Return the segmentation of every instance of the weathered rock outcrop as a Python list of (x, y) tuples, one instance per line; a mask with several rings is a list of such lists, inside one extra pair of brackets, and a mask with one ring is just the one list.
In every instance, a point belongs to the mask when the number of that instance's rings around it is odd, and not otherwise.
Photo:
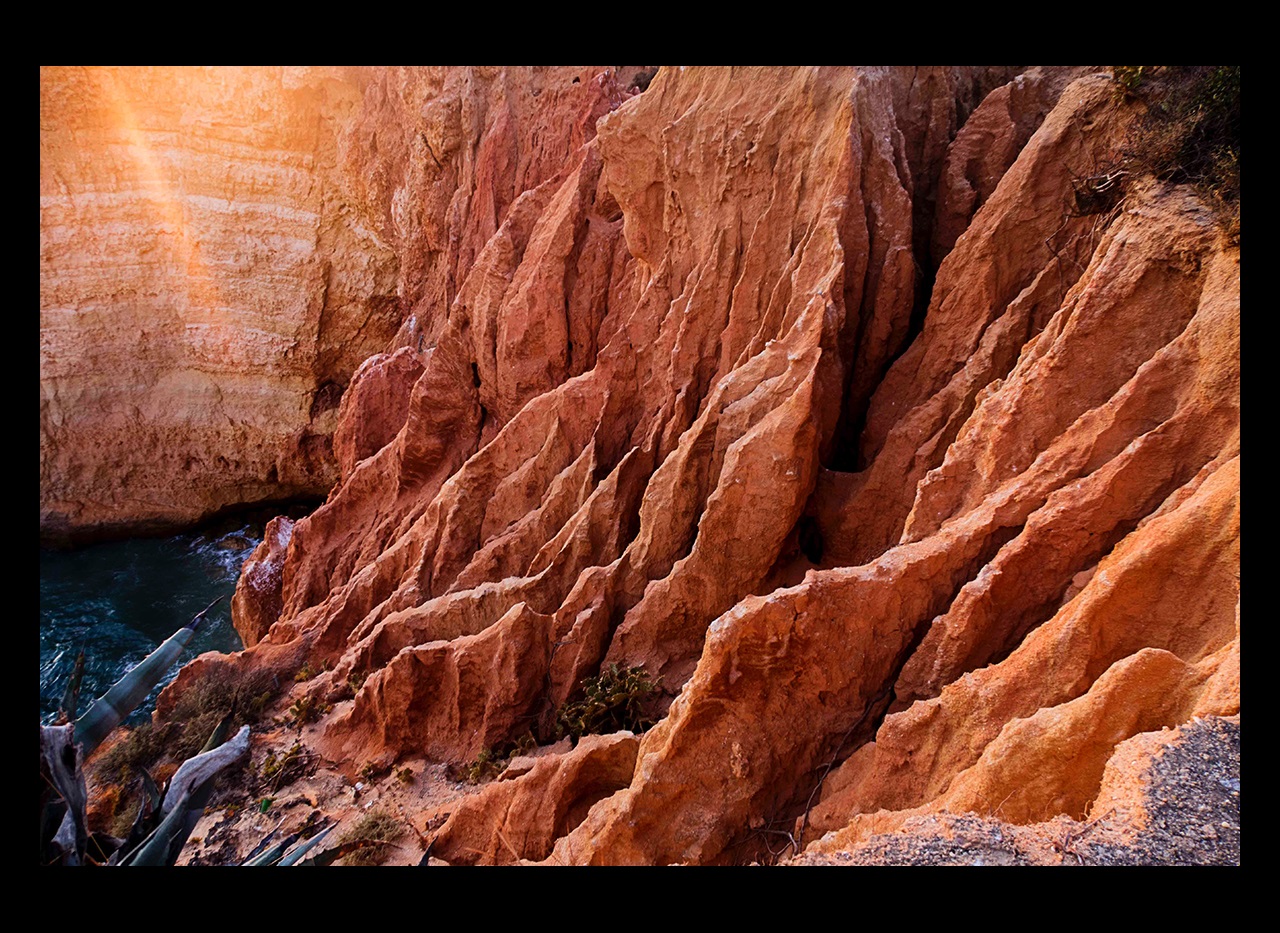
[(630, 784), (639, 742), (634, 735), (625, 732), (604, 736), (586, 735), (571, 752), (514, 760), (497, 781), (458, 805), (433, 839), (433, 852), (451, 864), (506, 864), (548, 858), (556, 840), (578, 825), (595, 803)]
[(1240, 865), (1240, 788), (1239, 715), (1231, 717), (1197, 717), (1176, 728), (1143, 733), (1118, 745), (1108, 762), (1086, 822), (1059, 815), (1045, 822), (1015, 823), (967, 814), (930, 813), (907, 817), (900, 829), (851, 845), (814, 845), (792, 865)]
[(263, 539), (243, 566), (232, 603), (232, 619), (245, 647), (252, 647), (264, 637), (279, 615), (281, 608), (280, 594), (287, 548), (295, 523), (285, 516), (278, 516), (266, 525)]
[[(1121, 201), (1081, 211), (1072, 169), (1116, 159), (1138, 107), (1121, 101), (1109, 76), (1059, 70), (1020, 75), (969, 69), (669, 69), (632, 97), (612, 72), (582, 74), (600, 89), (581, 125), (507, 161), (448, 142), (470, 99), (453, 73), (425, 109), (443, 139), (429, 149), (472, 199), (454, 259), (415, 272), (412, 318), (351, 383), (335, 438), (343, 478), (318, 510), (256, 554), (236, 596), (236, 624), (259, 643), (232, 658), (204, 657), (181, 674), (176, 691), (212, 666), (327, 669), (293, 696), (333, 710), (304, 734), (309, 748), (349, 776), (413, 759), (460, 764), (529, 732), (546, 745), (556, 738), (554, 714), (602, 665), (643, 666), (665, 689), (660, 722), (640, 737), (587, 738), (460, 803), (434, 838), (459, 861), (617, 864), (722, 863), (759, 857), (780, 838), (815, 852), (847, 847), (946, 809), (1025, 823), (1086, 818), (1114, 749), (1134, 735), (1239, 710), (1239, 258), (1191, 190), (1135, 180)], [(532, 119), (534, 94), (568, 94), (527, 78), (495, 126)], [(437, 231), (442, 203), (414, 229)], [(384, 76), (406, 100), (407, 72)]]
[[(340, 476), (332, 447), (340, 399), (358, 365), (393, 342), (424, 350), (477, 253), (501, 224), (512, 201), (560, 170), (567, 154), (593, 133), (595, 120), (625, 98), (616, 77), (591, 69), (57, 68), (41, 71), (41, 535), (53, 541), (183, 526), (232, 505), (325, 494)], [(356, 428), (347, 454), (364, 456), (382, 433)], [(387, 425), (395, 408), (374, 420)]]

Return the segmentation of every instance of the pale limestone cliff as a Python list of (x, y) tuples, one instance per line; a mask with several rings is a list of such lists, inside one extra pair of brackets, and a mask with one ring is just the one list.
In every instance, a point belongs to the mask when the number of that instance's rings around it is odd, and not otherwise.
[(322, 498), (340, 475), (332, 447), (339, 400), (358, 366), (397, 336), (420, 349), (443, 323), (442, 309), (516, 197), (560, 170), (566, 154), (594, 132), (594, 120), (623, 98), (616, 81), (594, 82), (595, 69), (501, 69), (49, 67), (41, 73), (41, 535), (53, 541), (183, 526), (230, 506), (309, 495)]

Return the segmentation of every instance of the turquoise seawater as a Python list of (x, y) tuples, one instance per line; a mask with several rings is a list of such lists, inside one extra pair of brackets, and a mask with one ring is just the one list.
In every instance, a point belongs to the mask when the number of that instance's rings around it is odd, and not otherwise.
[(173, 679), (181, 665), (206, 651), (234, 651), (243, 647), (231, 623), (230, 603), (241, 567), (263, 535), (260, 523), (164, 538), (130, 539), (66, 551), (41, 550), (40, 558), (40, 695), (42, 723), (53, 720), (78, 651), (84, 647), (86, 660), (78, 713), (120, 677), (220, 595), (225, 598), (212, 609), (179, 660), (129, 721), (136, 722), (149, 716), (161, 688)]

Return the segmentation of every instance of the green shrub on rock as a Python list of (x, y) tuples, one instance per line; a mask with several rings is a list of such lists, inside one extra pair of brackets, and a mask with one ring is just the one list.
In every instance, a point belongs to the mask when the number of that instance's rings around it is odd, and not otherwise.
[(651, 701), (658, 694), (658, 686), (649, 676), (643, 667), (620, 668), (614, 663), (595, 677), (583, 681), (581, 698), (565, 704), (559, 711), (556, 718), (556, 738), (570, 736), (575, 743), (585, 734), (605, 734), (624, 730), (639, 734), (647, 730), (657, 720), (652, 716)]

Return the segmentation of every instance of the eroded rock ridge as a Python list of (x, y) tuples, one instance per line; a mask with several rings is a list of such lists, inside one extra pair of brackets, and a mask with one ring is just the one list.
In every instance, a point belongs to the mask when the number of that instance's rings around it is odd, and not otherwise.
[[(1104, 210), (1080, 210), (1077, 172), (1114, 162), (1137, 110), (1107, 74), (1078, 69), (662, 68), (643, 91), (617, 69), (443, 72), (426, 85), (410, 70), (370, 75), (335, 138), (335, 163), (377, 148), (377, 163), (341, 177), (363, 220), (336, 208), (331, 238), (366, 229), (373, 245), (359, 275), (384, 268), (384, 286), (346, 278), (347, 308), (392, 293), (403, 316), (365, 334), (383, 351), (360, 363), (333, 414), (334, 484), (324, 505), (297, 523), (280, 520), (244, 570), (234, 611), (248, 650), (189, 664), (170, 693), (212, 669), (325, 670), (292, 692), (327, 713), (302, 733), (316, 756), (352, 777), (414, 762), (462, 763), (529, 732), (550, 746), (556, 711), (602, 666), (643, 666), (664, 690), (659, 723), (639, 737), (621, 733), (542, 750), (522, 769), (436, 811), (405, 812), (446, 862), (587, 864), (737, 863), (777, 851), (838, 852), (943, 811), (1026, 824), (1089, 819), (1114, 750), (1135, 736), (1239, 711), (1239, 256), (1192, 189), (1138, 181)], [(324, 353), (313, 338), (305, 369), (315, 379), (345, 337)]]

